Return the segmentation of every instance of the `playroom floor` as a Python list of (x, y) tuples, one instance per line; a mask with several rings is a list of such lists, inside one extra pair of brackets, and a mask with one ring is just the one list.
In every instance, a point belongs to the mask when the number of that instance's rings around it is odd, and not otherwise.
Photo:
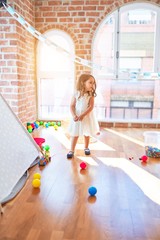
[[(155, 129), (112, 128), (108, 129), (102, 128), (100, 136), (96, 139), (91, 139), (91, 145), (90, 143), (91, 155), (85, 157), (83, 149), (83, 138), (79, 139), (74, 159), (66, 159), (66, 155), (70, 145), (69, 139), (66, 133), (66, 129), (63, 125), (56, 131), (53, 127), (45, 128), (39, 128), (33, 131), (33, 137), (42, 137), (46, 140), (45, 144), (50, 146), (52, 159), (47, 165), (43, 167), (35, 166), (29, 170), (30, 175), (24, 187), (18, 195), (11, 201), (3, 205), (4, 212), (0, 217), (0, 240), (160, 240), (160, 159), (150, 158), (147, 163), (143, 163), (138, 159), (145, 154), (144, 145), (143, 132)], [(33, 174), (37, 172), (41, 173), (41, 185), (39, 189), (33, 188), (32, 184)], [(96, 187), (98, 193), (94, 196), (90, 196), (87, 189), (91, 186)], [(86, 170), (80, 170), (80, 163), (83, 161), (87, 162), (87, 166)]]

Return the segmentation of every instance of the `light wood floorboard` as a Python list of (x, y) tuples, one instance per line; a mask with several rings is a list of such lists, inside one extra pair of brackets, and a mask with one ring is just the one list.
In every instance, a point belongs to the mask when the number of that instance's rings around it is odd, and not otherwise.
[[(151, 195), (153, 183), (159, 197), (160, 191), (159, 185), (160, 177), (160, 159), (149, 159), (148, 164), (142, 164), (138, 158), (145, 154), (144, 147), (140, 143), (144, 144), (143, 133), (147, 129), (113, 128), (108, 130), (103, 128), (100, 135), (97, 140), (99, 145), (92, 138), (91, 149), (91, 155), (86, 158), (87, 166), (87, 170), (81, 170), (79, 165), (85, 156), (83, 150), (83, 141), (81, 138), (74, 159), (70, 160), (66, 159), (67, 150), (65, 140), (68, 139), (65, 133), (63, 126), (56, 131), (52, 127), (46, 128), (39, 128), (33, 132), (33, 137), (44, 137), (46, 141), (45, 144), (50, 145), (51, 149), (52, 160), (44, 167), (35, 166), (29, 170), (30, 175), (24, 187), (21, 191), (14, 199), (3, 205), (4, 212), (0, 217), (0, 240), (105, 240), (160, 240), (160, 201), (158, 196), (155, 201)], [(32, 187), (32, 179), (35, 172), (41, 173), (41, 186), (38, 190)], [(88, 189), (92, 185), (97, 188), (97, 194), (93, 197), (89, 196)], [(133, 161), (128, 159), (133, 156)], [(144, 182), (144, 175), (147, 178)], [(151, 179), (149, 184), (147, 179)]]

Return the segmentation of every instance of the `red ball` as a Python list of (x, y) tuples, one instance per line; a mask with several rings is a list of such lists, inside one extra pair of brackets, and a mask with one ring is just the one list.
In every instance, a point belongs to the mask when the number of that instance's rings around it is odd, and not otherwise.
[(85, 169), (87, 166), (85, 162), (81, 162), (80, 165), (81, 169)]
[(148, 157), (145, 155), (144, 155), (139, 159), (143, 162), (147, 162)]

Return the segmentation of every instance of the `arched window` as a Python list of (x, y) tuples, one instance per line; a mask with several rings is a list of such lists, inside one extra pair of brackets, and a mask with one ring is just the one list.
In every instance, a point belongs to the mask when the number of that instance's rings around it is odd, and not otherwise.
[[(107, 16), (99, 26), (94, 36), (92, 48), (92, 60), (98, 67), (93, 68), (93, 74), (98, 80), (98, 86), (99, 88), (97, 106), (99, 119), (128, 119), (132, 120), (141, 119), (159, 119), (160, 113), (160, 107), (158, 91), (160, 91), (158, 82), (160, 77), (160, 50), (159, 46), (160, 32), (160, 8), (155, 5), (148, 3), (132, 3), (124, 6)], [(158, 79), (158, 81), (154, 81), (154, 79)]]
[[(53, 120), (63, 119), (68, 116), (70, 100), (70, 98), (73, 92), (74, 82), (74, 63), (72, 60), (71, 56), (74, 55), (74, 44), (72, 40), (68, 34), (62, 31), (58, 30), (51, 30), (43, 35), (50, 41), (54, 44), (48, 44), (41, 42), (38, 43), (37, 52), (37, 66), (38, 88), (38, 119), (50, 120), (55, 119)], [(58, 44), (58, 48), (54, 46)], [(67, 52), (63, 51), (64, 48)]]
[(116, 78), (126, 77), (128, 78), (133, 77), (133, 73), (137, 74), (147, 72), (160, 72), (160, 51), (159, 47), (160, 27), (160, 8), (154, 5), (146, 3), (137, 3), (133, 4), (129, 4), (117, 10), (110, 15), (102, 22), (97, 31), (95, 35), (93, 46), (93, 62), (102, 67), (94, 70), (94, 74), (102, 76), (103, 75)]

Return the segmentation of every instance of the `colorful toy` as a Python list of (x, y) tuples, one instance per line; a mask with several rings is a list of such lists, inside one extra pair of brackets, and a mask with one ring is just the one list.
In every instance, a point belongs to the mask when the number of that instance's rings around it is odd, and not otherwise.
[(45, 166), (47, 164), (46, 160), (44, 156), (43, 155), (40, 159), (38, 164), (40, 165), (38, 166)]
[(44, 125), (47, 129), (49, 127), (48, 123), (44, 123)]
[(145, 146), (145, 151), (147, 156), (153, 158), (160, 158), (160, 149), (155, 147), (149, 146)]
[(97, 189), (93, 186), (89, 187), (88, 191), (91, 196), (93, 196), (97, 193)]
[(33, 179), (32, 184), (33, 187), (35, 188), (39, 188), (41, 184), (41, 183), (40, 179)]
[(57, 126), (61, 126), (61, 122), (59, 120), (57, 123)]
[(55, 130), (58, 130), (58, 126), (56, 125), (53, 126)]
[(45, 145), (43, 149), (46, 151), (49, 151), (50, 150), (50, 146), (49, 145)]
[(41, 120), (39, 124), (42, 125), (45, 123), (42, 121)]
[(47, 164), (49, 161), (51, 161), (50, 151), (48, 150), (50, 150), (50, 146), (49, 145), (45, 145), (43, 148), (44, 152), (44, 157), (46, 161)]
[(80, 168), (84, 170), (84, 168), (85, 170), (87, 166), (85, 162), (81, 162), (80, 164)]
[(41, 179), (41, 177), (40, 173), (36, 173), (33, 175), (33, 179)]
[(49, 151), (45, 151), (45, 152), (44, 156), (47, 163), (51, 161), (50, 152)]
[(27, 129), (30, 134), (33, 130), (33, 128), (31, 124), (29, 123), (27, 123)]
[(39, 162), (39, 166), (44, 166), (49, 162), (51, 161), (50, 151), (48, 150), (50, 150), (50, 146), (48, 145), (44, 145), (46, 146), (42, 146), (42, 149), (43, 155), (40, 159)]
[(140, 158), (138, 159), (140, 160), (144, 163), (146, 163), (148, 159), (149, 158), (145, 155), (144, 155)]
[(43, 138), (34, 138), (35, 142), (38, 144), (41, 149), (42, 149), (42, 145), (45, 141), (45, 139)]
[(52, 126), (56, 125), (56, 122), (52, 122)]
[(36, 121), (35, 123), (34, 121), (34, 128), (36, 128), (36, 130), (39, 126)]

